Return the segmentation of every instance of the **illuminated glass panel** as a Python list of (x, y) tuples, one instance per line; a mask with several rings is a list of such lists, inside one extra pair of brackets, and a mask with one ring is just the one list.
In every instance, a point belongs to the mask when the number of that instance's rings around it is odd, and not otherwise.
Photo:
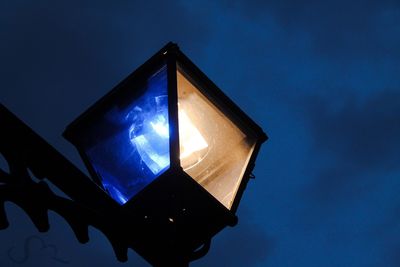
[(178, 106), (179, 110), (178, 114), (179, 128), (180, 158), (183, 169), (187, 173), (225, 206), (229, 209), (231, 208), (245, 170), (247, 166), (255, 145), (256, 140), (245, 134), (220, 110), (204, 95), (179, 71), (177, 73), (178, 95)]
[(121, 204), (125, 203), (165, 171), (170, 166), (168, 112), (167, 81), (167, 73), (165, 67), (148, 79), (142, 88), (131, 88), (132, 96), (116, 101), (117, 103), (105, 111), (91, 126), (88, 134), (89, 140), (85, 146), (86, 155), (105, 188), (114, 200)]

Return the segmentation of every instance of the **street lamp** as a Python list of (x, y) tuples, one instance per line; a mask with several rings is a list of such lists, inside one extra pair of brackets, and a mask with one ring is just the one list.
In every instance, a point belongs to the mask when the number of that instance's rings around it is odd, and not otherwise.
[(140, 231), (135, 232), (135, 237), (141, 245), (135, 249), (155, 266), (173, 266), (184, 265), (189, 254), (206, 243), (218, 232), (228, 225), (234, 226), (238, 220), (235, 214), (241, 197), (252, 171), (260, 146), (267, 138), (263, 131), (204, 75), (179, 49), (175, 44), (169, 43), (67, 127), (64, 137), (76, 146), (84, 161), (93, 180), (126, 212), (133, 216)]

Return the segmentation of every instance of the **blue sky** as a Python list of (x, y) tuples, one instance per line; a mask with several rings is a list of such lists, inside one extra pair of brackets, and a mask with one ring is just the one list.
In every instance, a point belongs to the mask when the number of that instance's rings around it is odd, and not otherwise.
[[(400, 266), (400, 140), (400, 3), (396, 1), (241, 1), (98, 1), (0, 0), (0, 101), (77, 165), (84, 168), (73, 147), (60, 136), (64, 127), (89, 106), (169, 41), (177, 42), (182, 50), (230, 97), (268, 133), (270, 140), (262, 147), (255, 170), (256, 179), (249, 184), (238, 211), (239, 225), (226, 229), (214, 238), (209, 255), (190, 266), (275, 267)], [(78, 244), (66, 222), (56, 214), (50, 214), (51, 228), (48, 233), (39, 234), (22, 210), (8, 202), (6, 208), (11, 224), (7, 230), (0, 231), (0, 266), (88, 266), (91, 261), (96, 266), (149, 266), (137, 254), (129, 252), (129, 263), (116, 262), (111, 246), (103, 235), (93, 228), (90, 232), (91, 241), (86, 245)], [(24, 243), (29, 243), (29, 257), (23, 264), (17, 264), (7, 256), (11, 248), (12, 259), (24, 256)], [(37, 236), (47, 244), (57, 245), (57, 256), (49, 246), (43, 249), (39, 239), (31, 236)]]

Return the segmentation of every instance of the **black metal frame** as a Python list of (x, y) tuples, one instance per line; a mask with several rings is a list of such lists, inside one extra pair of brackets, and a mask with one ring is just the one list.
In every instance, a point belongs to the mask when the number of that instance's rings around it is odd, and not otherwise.
[[(10, 166), (10, 174), (0, 170), (0, 228), (6, 228), (8, 225), (3, 205), (4, 201), (12, 201), (25, 210), (40, 231), (48, 231), (47, 209), (53, 210), (65, 218), (71, 226), (79, 241), (83, 243), (89, 240), (87, 226), (91, 225), (103, 232), (111, 242), (119, 261), (127, 261), (127, 249), (131, 248), (135, 250), (154, 266), (187, 266), (190, 261), (205, 255), (209, 248), (211, 238), (228, 225), (234, 226), (237, 222), (236, 210), (251, 174), (257, 154), (262, 143), (268, 139), (265, 133), (182, 53), (176, 44), (169, 43), (84, 113), (67, 128), (63, 136), (76, 145), (94, 181), (92, 181), (59, 153), (4, 107), (0, 105), (0, 124), (7, 126), (0, 131), (0, 153), (3, 154)], [(92, 117), (106, 109), (120, 94), (132, 94), (128, 89), (141, 82), (163, 66), (167, 66), (171, 164), (169, 169), (124, 205), (120, 206), (105, 193), (97, 176), (84, 153), (79, 147), (78, 134)], [(177, 81), (177, 70), (182, 68), (200, 88), (208, 88), (202, 91), (214, 104), (220, 108), (246, 133), (254, 137), (257, 141), (230, 211), (186, 174), (180, 166), (179, 155)], [(53, 194), (45, 182), (44, 177), (49, 180), (72, 199), (66, 199)], [(28, 169), (41, 180), (38, 184), (30, 178)], [(159, 203), (170, 203), (160, 210)], [(190, 211), (185, 210), (189, 205)]]
[(178, 68), (188, 75), (185, 75), (196, 87), (198, 89), (232, 120), (242, 131), (256, 140), (256, 143), (248, 164), (241, 180), (238, 190), (230, 211), (234, 214), (236, 213), (238, 206), (255, 165), (255, 161), (262, 143), (266, 141), (268, 138), (261, 128), (249, 117), (226, 95), (185, 55), (178, 50), (177, 53), (177, 60)]
[(66, 130), (63, 134), (65, 138), (75, 144), (83, 159), (93, 179), (101, 186), (100, 180), (81, 148), (74, 134), (81, 132), (90, 118), (95, 117), (108, 107), (114, 103), (114, 99), (130, 89), (135, 88), (139, 88), (138, 84), (146, 79), (157, 70), (166, 65), (167, 69), (170, 133), (170, 160), (171, 164), (170, 169), (180, 169), (179, 154), (177, 91), (177, 81), (176, 72), (178, 69), (187, 74), (187, 78), (209, 99), (228, 116), (243, 132), (257, 140), (252, 154), (243, 176), (230, 211), (235, 214), (255, 164), (255, 160), (258, 154), (261, 144), (267, 140), (268, 138), (261, 128), (248, 116), (227, 96), (185, 55), (181, 52), (176, 44), (170, 42), (119, 84), (111, 91), (100, 99), (68, 126)]

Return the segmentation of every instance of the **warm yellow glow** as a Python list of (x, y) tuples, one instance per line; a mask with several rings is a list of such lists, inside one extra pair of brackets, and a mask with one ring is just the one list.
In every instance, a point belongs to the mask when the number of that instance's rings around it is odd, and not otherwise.
[[(193, 124), (187, 115), (185, 111), (181, 108), (179, 108), (178, 116), (179, 122), (180, 146), (180, 159), (186, 159), (190, 157), (197, 157), (191, 161), (197, 161), (198, 157), (195, 153), (207, 148), (208, 145), (204, 138), (199, 131)], [(185, 166), (188, 167), (190, 166)]]
[(226, 113), (215, 105), (207, 96), (200, 91), (198, 86), (194, 84), (179, 71), (177, 73), (178, 97), (178, 111), (180, 154), (180, 163), (185, 172), (227, 208), (230, 209), (235, 199), (251, 155), (255, 146), (255, 139), (242, 131)]

